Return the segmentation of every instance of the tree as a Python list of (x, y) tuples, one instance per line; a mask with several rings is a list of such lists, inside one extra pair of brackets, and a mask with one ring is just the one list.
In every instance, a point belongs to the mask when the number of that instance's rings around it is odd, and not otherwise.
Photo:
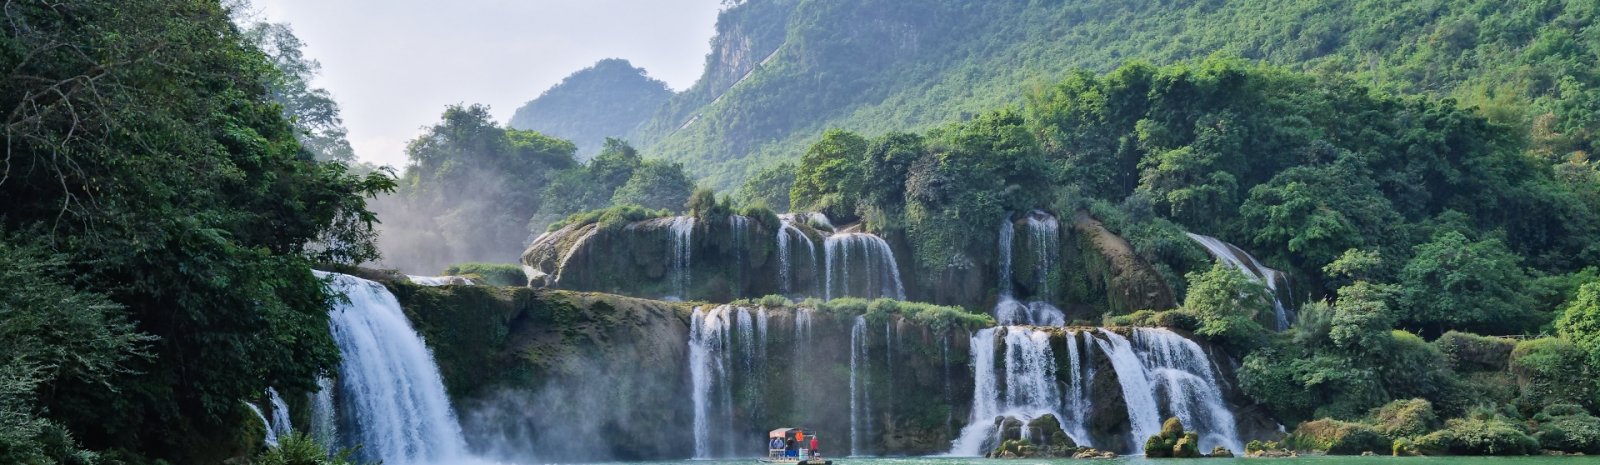
[(1581, 285), (1577, 294), (1566, 306), (1556, 325), (1563, 337), (1571, 341), (1587, 352), (1590, 365), (1600, 370), (1600, 281), (1594, 281)]
[(799, 211), (820, 211), (836, 219), (854, 217), (856, 205), (864, 175), (861, 162), (866, 152), (868, 141), (856, 133), (837, 129), (829, 131), (802, 156), (790, 198), (793, 208)]
[[(150, 357), (125, 360), (124, 370), (106, 374), (116, 390), (74, 377), (55, 378), (47, 394), (37, 398), (46, 418), (69, 429), (89, 449), (121, 448), (133, 454), (185, 463), (217, 463), (229, 457), (222, 432), (236, 430), (245, 419), (240, 400), (257, 397), (268, 387), (301, 393), (316, 389), (316, 378), (335, 369), (338, 351), (328, 330), (328, 310), (333, 298), (311, 270), (316, 263), (357, 263), (378, 258), (371, 240), (375, 216), (367, 208), (368, 197), (393, 189), (394, 181), (381, 172), (355, 177), (341, 161), (318, 162), (301, 151), (294, 128), (270, 93), (277, 71), (262, 51), (248, 44), (217, 3), (170, 0), (135, 1), (73, 0), (63, 3), (18, 3), (0, 38), (0, 105), (10, 109), (5, 126), (9, 162), (0, 178), (0, 220), (7, 231), (27, 232), (60, 258), (75, 290), (103, 295), (122, 308), (114, 311), (86, 299), (71, 317), (87, 319), (116, 312), (138, 332), (160, 338), (143, 347)], [(61, 347), (87, 357), (93, 350), (70, 344)], [(65, 314), (49, 324), (68, 324)]]
[(66, 256), (48, 256), (40, 245), (30, 244), (19, 234), (0, 240), (0, 304), (0, 308), (0, 358), (0, 425), (0, 463), (74, 463), (94, 461), (94, 454), (80, 450), (69, 432), (53, 421), (41, 417), (36, 398), (51, 398), (56, 386), (73, 385), (95, 386), (104, 394), (115, 390), (109, 383), (119, 370), (126, 370), (128, 359), (145, 355), (143, 351), (154, 338), (137, 332), (126, 320), (125, 309), (103, 294), (74, 289), (66, 272)]
[(273, 99), (282, 106), (285, 118), (293, 122), (297, 131), (296, 136), (302, 147), (319, 161), (338, 160), (348, 163), (355, 163), (355, 154), (347, 139), (347, 130), (343, 127), (339, 107), (327, 90), (310, 86), (309, 81), (320, 73), (321, 65), (318, 61), (305, 58), (302, 50), (305, 45), (294, 33), (289, 24), (258, 22), (243, 29), (243, 37), (266, 54), (277, 70), (270, 78), (269, 83)]
[(796, 177), (796, 166), (789, 162), (784, 162), (777, 165), (761, 170), (744, 183), (737, 192), (738, 197), (745, 206), (764, 205), (778, 212), (788, 212), (791, 207), (790, 193), (795, 183)]
[(1259, 321), (1270, 316), (1272, 312), (1271, 296), (1264, 285), (1243, 273), (1218, 261), (1211, 269), (1203, 273), (1191, 272), (1187, 277), (1189, 284), (1182, 310), (1200, 319), (1200, 326), (1194, 333), (1222, 343), (1238, 353), (1245, 353), (1267, 342), (1267, 331)]
[[(1280, 172), (1269, 181), (1251, 188), (1249, 198), (1240, 208), (1241, 215), (1255, 231), (1252, 240), (1260, 250), (1267, 250), (1304, 269), (1317, 270), (1332, 262), (1345, 250), (1387, 242), (1391, 227), (1403, 221), (1377, 189), (1377, 184), (1355, 156), (1347, 151), (1339, 151), (1336, 163), (1296, 166)], [(1335, 150), (1323, 143), (1324, 150)]]
[[(560, 180), (558, 173), (578, 166), (573, 158), (574, 144), (534, 132), (502, 128), (492, 120), (485, 105), (450, 105), (444, 110), (440, 121), (407, 145), (409, 163), (402, 177), (400, 195), (381, 206), (384, 213), (398, 221), (385, 231), (384, 244), (390, 254), (386, 263), (416, 273), (436, 273), (452, 264), (468, 262), (516, 263), (529, 236), (528, 220), (545, 208), (546, 200), (563, 196), (564, 192), (548, 193), (547, 188)], [(587, 188), (588, 182), (574, 182), (577, 187)], [(631, 167), (621, 175), (631, 175)]]
[(694, 183), (684, 172), (681, 164), (652, 160), (643, 162), (628, 181), (616, 190), (611, 203), (616, 206), (631, 205), (653, 210), (677, 210), (682, 209), (695, 187)]
[(1439, 334), (1448, 329), (1471, 330), (1489, 334), (1515, 334), (1526, 328), (1538, 327), (1540, 316), (1532, 311), (1532, 298), (1522, 292), (1530, 282), (1515, 257), (1498, 239), (1470, 240), (1459, 231), (1450, 230), (1437, 234), (1430, 242), (1414, 247), (1414, 256), (1400, 272), (1400, 284), (1403, 290), (1400, 296), (1401, 324)]

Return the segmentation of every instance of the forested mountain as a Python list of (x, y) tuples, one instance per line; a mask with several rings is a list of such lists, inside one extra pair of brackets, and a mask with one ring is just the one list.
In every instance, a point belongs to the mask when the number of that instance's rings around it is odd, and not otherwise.
[(1596, 10), (1590, 2), (1452, 0), (1429, 2), (1390, 0), (1315, 2), (1271, 0), (1145, 2), (1109, 0), (967, 2), (962, 0), (825, 2), (776, 1), (743, 2), (722, 12), (704, 74), (694, 86), (668, 100), (631, 138), (648, 154), (682, 162), (718, 189), (731, 189), (763, 167), (796, 158), (828, 128), (841, 127), (873, 136), (891, 130), (921, 130), (1006, 105), (1023, 106), (1025, 91), (1065, 77), (1070, 70), (1110, 71), (1131, 58), (1159, 64), (1194, 60), (1220, 53), (1317, 74), (1336, 74), (1384, 92), (1454, 97), (1463, 106), (1477, 105), (1495, 121), (1520, 127), (1524, 135), (1549, 142), (1542, 153), (1558, 158), (1575, 151), (1590, 152), (1600, 100), (1596, 67), (1600, 30), (1591, 27)]
[(574, 73), (518, 109), (506, 125), (512, 128), (535, 131), (575, 142), (578, 160), (587, 160), (597, 155), (607, 137), (623, 137), (652, 114), (659, 105), (674, 94), (664, 82), (648, 77), (644, 68), (634, 68), (628, 61), (620, 59), (606, 59)]

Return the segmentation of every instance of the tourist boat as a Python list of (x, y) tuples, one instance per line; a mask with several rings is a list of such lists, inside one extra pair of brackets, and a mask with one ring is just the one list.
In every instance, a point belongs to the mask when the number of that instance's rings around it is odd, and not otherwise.
[[(762, 463), (771, 463), (807, 465), (832, 465), (831, 461), (822, 459), (820, 454), (810, 449), (810, 442), (818, 438), (814, 430), (799, 428), (780, 428), (771, 431), (767, 440), (769, 453), (765, 458), (758, 459)], [(774, 440), (780, 447), (774, 447)]]

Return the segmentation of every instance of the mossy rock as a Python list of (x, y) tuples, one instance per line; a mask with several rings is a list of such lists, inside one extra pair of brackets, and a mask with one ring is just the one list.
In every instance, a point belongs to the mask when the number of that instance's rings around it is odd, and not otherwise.
[(1377, 432), (1373, 427), (1360, 423), (1346, 422), (1326, 418), (1303, 423), (1285, 440), (1293, 448), (1299, 450), (1321, 451), (1331, 455), (1357, 455), (1366, 452), (1391, 450), (1393, 442)]
[(1438, 420), (1431, 403), (1423, 399), (1413, 399), (1409, 400), (1396, 400), (1382, 407), (1373, 410), (1369, 415), (1368, 420), (1373, 426), (1376, 431), (1392, 441), (1401, 438), (1413, 438), (1425, 434), (1437, 426)]
[(1416, 450), (1425, 455), (1484, 455), (1505, 456), (1539, 454), (1540, 446), (1539, 442), (1525, 433), (1515, 424), (1499, 419), (1454, 419), (1447, 422), (1445, 428), (1421, 437), (1415, 440)]
[(1160, 435), (1152, 435), (1146, 441), (1144, 447), (1144, 453), (1147, 458), (1167, 458), (1172, 456), (1173, 447), (1177, 444), (1169, 442)]
[(1197, 458), (1202, 456), (1199, 447), (1199, 437), (1197, 433), (1193, 432), (1187, 432), (1183, 437), (1178, 440), (1173, 449), (1173, 457), (1178, 458)]
[(1101, 291), (1110, 312), (1118, 314), (1124, 314), (1143, 309), (1159, 311), (1177, 308), (1177, 303), (1174, 294), (1162, 275), (1138, 255), (1128, 241), (1112, 232), (1085, 210), (1079, 210), (1074, 216), (1072, 230), (1078, 241), (1090, 286)]

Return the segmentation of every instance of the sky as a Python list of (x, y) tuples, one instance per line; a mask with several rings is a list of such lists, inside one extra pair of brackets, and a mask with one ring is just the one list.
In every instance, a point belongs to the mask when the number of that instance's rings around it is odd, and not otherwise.
[(350, 140), (360, 160), (399, 167), (405, 163), (404, 146), (426, 126), (436, 123), (446, 104), (488, 104), (494, 117), (503, 124), (522, 105), (570, 74), (606, 58), (624, 58), (681, 92), (700, 76), (722, 0), (253, 0), (253, 8), (269, 22), (288, 23), (306, 45), (305, 55), (322, 63), (322, 74), (311, 84), (329, 90), (341, 107)]

